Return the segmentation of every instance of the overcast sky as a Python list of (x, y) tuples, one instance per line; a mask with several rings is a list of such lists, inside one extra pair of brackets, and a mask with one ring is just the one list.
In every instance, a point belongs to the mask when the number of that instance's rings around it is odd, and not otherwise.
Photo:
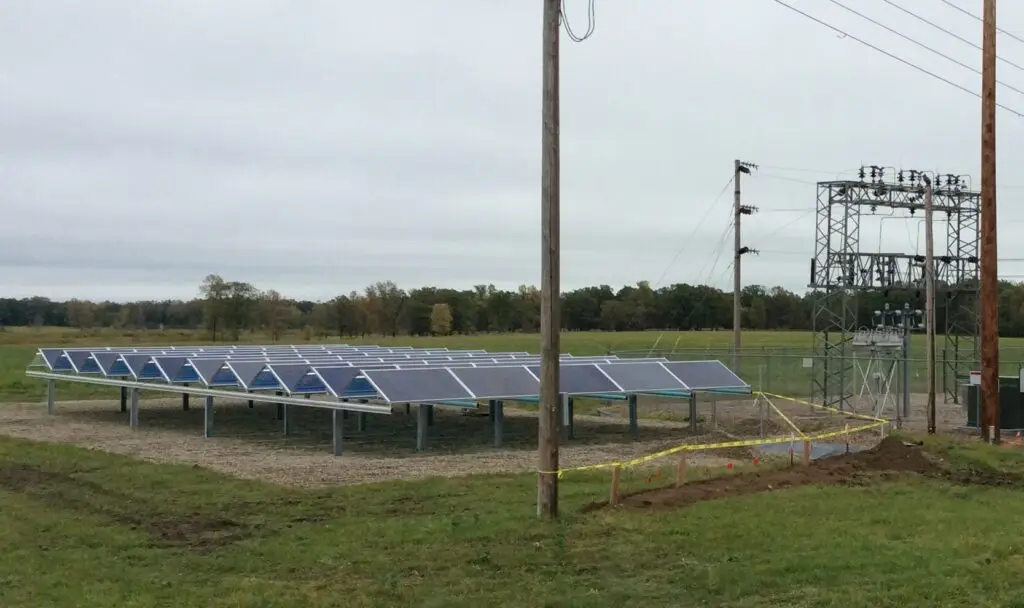
[[(540, 268), (541, 0), (391, 0), (383, 3), (346, 0), (176, 0), (172, 2), (6, 0), (0, 19), (0, 294), (114, 299), (192, 297), (208, 272), (304, 298), (326, 298), (388, 278), (405, 287), (539, 284)], [(763, 165), (743, 183), (746, 200), (764, 210), (744, 225), (744, 244), (764, 251), (744, 262), (748, 281), (804, 291), (814, 239), (815, 184), (865, 163), (973, 174), (979, 186), (979, 99), (923, 74), (768, 0), (600, 0), (593, 37), (576, 45), (562, 35), (562, 288), (594, 284), (705, 282), (729, 288), (731, 190), (719, 197), (737, 157)], [(999, 110), (1000, 258), (1024, 258), (1024, 211), (1016, 202), (1024, 192), (1023, 118)], [(881, 29), (826, 0), (789, 0), (797, 7), (975, 92), (981, 77)], [(878, 0), (842, 0), (846, 4), (975, 68), (981, 52)], [(893, 0), (980, 45), (981, 23), (934, 0)], [(918, 222), (880, 222), (886, 250), (917, 251)], [(1024, 3), (1000, 3), (1000, 27), (1024, 39)], [(1024, 67), (1024, 43), (1001, 35), (999, 54)], [(587, 0), (567, 0), (570, 22), (578, 32), (587, 29)], [(1024, 69), (1000, 62), (999, 79), (1024, 91)], [(1024, 94), (1000, 87), (999, 101), (1024, 113)], [(879, 248), (879, 223), (864, 223), (864, 249)], [(1024, 264), (1006, 261), (1000, 274), (1024, 276)], [(981, 0), (955, 0), (980, 15)]]

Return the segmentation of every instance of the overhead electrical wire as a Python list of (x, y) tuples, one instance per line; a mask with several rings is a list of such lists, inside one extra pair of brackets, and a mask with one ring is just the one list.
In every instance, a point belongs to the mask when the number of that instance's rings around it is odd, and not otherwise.
[[(892, 0), (882, 0), (883, 2), (924, 23), (934, 28), (947, 34), (979, 51), (983, 51), (983, 47), (975, 42), (964, 37), (922, 16), (917, 13), (898, 4)], [(1004, 62), (1006, 64), (1019, 70), (1024, 71), (1024, 67), (997, 54), (997, 60)]]
[[(885, 50), (880, 47), (855, 36), (844, 30), (809, 14), (781, 0), (772, 0), (776, 3), (845, 37), (857, 42), (905, 65), (956, 88), (977, 98), (982, 98), (979, 93), (935, 73), (895, 54)], [(1024, 113), (997, 101), (996, 106), (1001, 108), (1020, 118), (1024, 118)]]
[(660, 285), (676, 262), (685, 251), (690, 244), (694, 242), (694, 238), (699, 230), (707, 220), (711, 213), (716, 207), (718, 202), (728, 189), (733, 182), (734, 176), (731, 176), (718, 194), (712, 201), (705, 211), (705, 213), (678, 250), (655, 284), (655, 289)]
[(596, 24), (596, 11), (595, 0), (588, 0), (587, 30), (581, 35), (576, 34), (571, 25), (568, 18), (566, 8), (566, 0), (561, 0), (560, 12), (561, 22), (566, 33), (573, 42), (581, 42), (589, 38), (593, 35)]
[[(903, 39), (970, 71), (982, 76), (982, 71), (974, 67), (938, 50), (919, 41), (912, 37), (884, 24), (879, 21), (844, 4), (838, 0), (828, 0), (833, 4)], [(1024, 95), (1024, 90), (1023, 90), (996, 79), (996, 83), (1010, 90)]]
[[(940, 0), (941, 2), (966, 15), (980, 22), (984, 22), (983, 18), (970, 12), (949, 0)], [(1019, 42), (1024, 43), (1024, 39), (1016, 35), (1001, 28), (997, 27), (997, 31)]]

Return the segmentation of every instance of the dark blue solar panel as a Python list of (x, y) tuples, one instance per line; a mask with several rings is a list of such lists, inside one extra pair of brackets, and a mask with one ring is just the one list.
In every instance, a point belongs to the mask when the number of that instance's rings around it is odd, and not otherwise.
[(316, 372), (322, 379), (329, 392), (335, 396), (342, 397), (352, 380), (354, 378), (360, 374), (358, 369), (350, 367), (316, 367)]
[(164, 377), (170, 382), (178, 381), (181, 372), (187, 362), (186, 357), (174, 356), (162, 356), (158, 357), (154, 357), (153, 361), (160, 370), (162, 370)]
[[(560, 365), (559, 384), (559, 392), (572, 395), (586, 394), (619, 393), (624, 392), (593, 364), (581, 364), (579, 365)], [(540, 377), (540, 366), (530, 366), (530, 371)]]
[(269, 366), (284, 386), (286, 390), (291, 391), (294, 386), (309, 372), (310, 368), (309, 364), (281, 364)]
[(104, 352), (94, 352), (92, 354), (94, 359), (104, 374), (111, 375), (111, 371), (114, 365), (118, 361), (119, 357), (118, 353)]
[(57, 368), (63, 355), (63, 349), (40, 349), (40, 353), (44, 360), (47, 366), (51, 369)]
[(670, 362), (664, 364), (667, 369), (693, 390), (732, 389), (750, 389), (746, 383), (719, 361), (692, 361)]
[(458, 379), (478, 398), (485, 398), (489, 399), (537, 396), (539, 392), (539, 382), (525, 367), (494, 367), (460, 368), (453, 370)]
[(442, 401), (447, 400), (473, 399), (473, 395), (464, 388), (449, 370), (441, 368), (429, 368), (427, 369), (378, 370), (365, 370), (364, 374), (386, 400), (393, 403)]
[(249, 362), (251, 361), (229, 361), (227, 365), (234, 371), (236, 376), (244, 388), (249, 388), (258, 374), (266, 367), (266, 363), (261, 361)]
[(212, 384), (214, 378), (217, 373), (223, 366), (225, 361), (222, 359), (190, 359), (190, 363), (202, 382), (208, 385)]
[(151, 355), (145, 354), (128, 354), (122, 355), (122, 359), (128, 367), (130, 373), (134, 376), (141, 377), (144, 366), (151, 360)]
[(599, 364), (598, 367), (610, 377), (627, 392), (686, 390), (686, 386), (658, 362), (618, 362), (614, 363)]

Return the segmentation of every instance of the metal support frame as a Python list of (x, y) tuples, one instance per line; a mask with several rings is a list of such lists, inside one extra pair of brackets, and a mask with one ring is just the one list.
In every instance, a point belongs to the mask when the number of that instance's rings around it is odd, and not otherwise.
[(53, 415), (55, 410), (55, 391), (56, 393), (55, 383), (53, 380), (49, 380), (46, 385), (47, 415)]
[(209, 438), (213, 436), (214, 430), (214, 397), (209, 395), (205, 397), (204, 408), (204, 437)]
[(432, 406), (421, 402), (417, 407), (417, 442), (416, 447), (417, 451), (423, 451), (426, 449), (428, 433), (430, 413)]
[(344, 411), (334, 410), (332, 413), (332, 450), (334, 456), (341, 456), (343, 448)]
[(562, 414), (562, 425), (563, 437), (567, 440), (574, 439), (574, 400), (572, 396), (562, 393), (560, 397), (560, 401)]
[(293, 414), (287, 404), (281, 404), (280, 406), (282, 414), (281, 420), (282, 424), (282, 432), (285, 436), (289, 435), (291, 431)]
[(126, 387), (120, 387), (120, 412), (123, 413), (127, 412), (128, 390)]
[(499, 400), (492, 401), (493, 417), (494, 447), (501, 447), (503, 442), (504, 428), (504, 421), (503, 402)]
[(853, 393), (854, 375), (851, 339), (858, 326), (857, 294), (869, 291), (908, 290), (924, 292), (924, 255), (902, 253), (866, 253), (860, 249), (860, 226), (865, 207), (871, 215), (879, 208), (909, 211), (911, 215), (924, 209), (924, 174), (933, 175), (933, 211), (946, 213), (946, 252), (935, 255), (936, 288), (946, 297), (945, 346), (943, 360), (943, 383), (948, 400), (958, 401), (956, 385), (974, 367), (978, 357), (978, 257), (980, 206), (980, 193), (970, 189), (969, 179), (963, 176), (939, 175), (917, 171), (901, 171), (874, 166), (861, 168), (860, 180), (820, 181), (817, 186), (817, 214), (814, 257), (811, 262), (811, 280), (809, 286), (815, 293), (812, 316), (816, 368), (812, 385), (812, 401), (840, 409), (850, 409)]
[(627, 403), (629, 426), (631, 435), (634, 438), (638, 437), (639, 432), (638, 427), (638, 396), (635, 394), (629, 394)]
[(372, 402), (362, 403), (334, 401), (330, 402), (312, 399), (258, 393), (248, 394), (241, 392), (221, 389), (188, 387), (182, 385), (149, 383), (134, 380), (110, 378), (99, 376), (68, 375), (52, 372), (28, 370), (26, 376), (40, 379), (115, 387), (125, 387), (156, 392), (187, 394), (237, 400), (249, 398), (261, 403), (279, 403), (333, 410), (364, 412), (375, 414), (391, 414), (391, 408), (389, 404)]
[(689, 421), (690, 431), (696, 433), (698, 429), (697, 422), (697, 391), (692, 391), (689, 396)]
[[(189, 393), (185, 391), (182, 395), (182, 407), (183, 411), (189, 411)], [(183, 385), (187, 388), (190, 385), (186, 383)]]
[(137, 388), (132, 388), (130, 391), (130, 402), (129, 425), (134, 430), (138, 430), (140, 421), (140, 410), (141, 390)]

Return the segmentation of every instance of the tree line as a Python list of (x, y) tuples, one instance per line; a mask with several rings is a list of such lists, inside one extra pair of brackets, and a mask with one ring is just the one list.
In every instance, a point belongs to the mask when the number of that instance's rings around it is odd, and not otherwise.
[[(275, 341), (288, 331), (302, 331), (307, 339), (330, 336), (470, 334), (488, 332), (535, 332), (539, 330), (541, 297), (537, 287), (523, 285), (514, 290), (501, 290), (492, 285), (478, 285), (468, 291), (426, 286), (406, 291), (391, 281), (376, 282), (362, 290), (319, 302), (291, 299), (272, 289), (262, 290), (247, 282), (227, 280), (218, 275), (209, 275), (199, 284), (198, 297), (188, 300), (141, 301), (124, 303), (74, 299), (63, 302), (37, 297), (20, 299), (0, 298), (0, 326), (63, 326), (87, 330), (100, 328), (205, 330), (214, 341), (236, 339), (245, 332), (262, 331)], [(562, 294), (562, 328), (571, 331), (707, 330), (732, 329), (732, 293), (704, 285), (675, 284), (655, 289), (646, 281), (617, 289), (604, 285), (576, 289)], [(742, 289), (742, 327), (754, 330), (811, 330), (814, 294), (797, 294), (781, 287), (749, 286)], [(1001, 282), (1000, 331), (1003, 336), (1024, 336), (1024, 283)], [(858, 324), (871, 324), (872, 312), (885, 306), (901, 307), (905, 301), (915, 308), (923, 307), (923, 293), (917, 292), (868, 292), (858, 297)], [(936, 320), (941, 333), (948, 299), (937, 299)]]

